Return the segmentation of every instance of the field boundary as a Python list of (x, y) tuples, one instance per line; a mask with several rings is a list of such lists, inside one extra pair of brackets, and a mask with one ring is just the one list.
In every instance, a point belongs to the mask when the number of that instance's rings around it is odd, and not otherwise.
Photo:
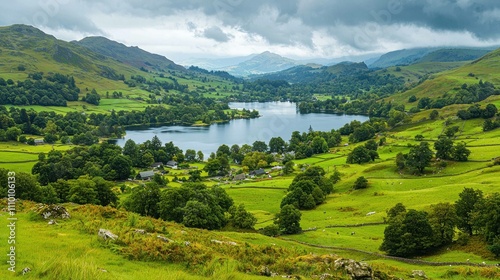
[(466, 262), (436, 262), (405, 258), (385, 255), (373, 252), (366, 251), (353, 248), (344, 247), (330, 246), (309, 243), (287, 238), (281, 237), (277, 237), (280, 239), (286, 241), (294, 242), (300, 244), (312, 247), (324, 249), (339, 250), (354, 252), (364, 254), (381, 258), (393, 260), (410, 264), (418, 265), (437, 266), (463, 266), (486, 267), (493, 267), (497, 265)]

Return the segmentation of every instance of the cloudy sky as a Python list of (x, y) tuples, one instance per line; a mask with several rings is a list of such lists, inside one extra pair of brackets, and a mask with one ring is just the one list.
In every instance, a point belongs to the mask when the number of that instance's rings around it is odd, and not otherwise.
[(500, 1), (496, 0), (274, 0), (85, 0), (19, 0), (2, 4), (0, 25), (23, 23), (35, 26), (63, 40), (78, 40), (86, 36), (99, 35), (133, 46), (138, 46), (146, 50), (164, 55), (177, 61), (190, 57), (222, 57), (247, 55), (268, 50), (287, 57), (300, 58), (322, 57), (330, 58), (382, 52), (405, 48), (429, 46), (483, 46), (500, 45)]

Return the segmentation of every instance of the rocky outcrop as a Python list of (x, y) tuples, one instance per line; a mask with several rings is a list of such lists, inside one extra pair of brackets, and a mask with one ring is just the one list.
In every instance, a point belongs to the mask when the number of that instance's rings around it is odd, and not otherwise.
[(343, 270), (354, 280), (369, 280), (373, 279), (372, 268), (368, 264), (350, 259), (339, 259), (334, 262), (334, 268), (337, 270)]
[(54, 219), (58, 218), (63, 219), (68, 219), (71, 217), (69, 213), (66, 208), (60, 205), (54, 205), (38, 204), (36, 207), (35, 212), (39, 214), (45, 219)]

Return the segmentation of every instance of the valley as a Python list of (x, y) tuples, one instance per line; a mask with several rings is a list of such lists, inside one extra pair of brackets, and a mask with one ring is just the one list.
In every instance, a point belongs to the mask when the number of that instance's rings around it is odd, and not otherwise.
[[(8, 172), (16, 172), (17, 259), (15, 276), (31, 279), (259, 279), (275, 276), (302, 279), (346, 279), (355, 278), (339, 264), (343, 258), (367, 263), (373, 279), (407, 279), (420, 270), (430, 279), (498, 279), (500, 220), (493, 214), (499, 210), (500, 136), (498, 109), (500, 102), (499, 50), (431, 48), (393, 53), (375, 63), (377, 70), (362, 62), (349, 62), (317, 67), (289, 65), (286, 70), (244, 78), (235, 77), (224, 71), (210, 71), (195, 67), (185, 68), (166, 58), (98, 36), (75, 42), (64, 42), (31, 26), (15, 25), (0, 28), (0, 190), (6, 196)], [(48, 224), (41, 205), (62, 205), (72, 217), (54, 217), (55, 223)], [(463, 215), (459, 209), (469, 189), (477, 200)], [(3, 280), (13, 275), (4, 261), (0, 275)], [(111, 232), (110, 237), (98, 236), (102, 228)], [(9, 236), (9, 228), (0, 227), (0, 235)], [(0, 204), (8, 208), (7, 197)], [(22, 276), (25, 266), (32, 270)], [(139, 126), (148, 130), (132, 131)], [(277, 127), (277, 120), (287, 128)], [(442, 222), (439, 217), (452, 217)]]

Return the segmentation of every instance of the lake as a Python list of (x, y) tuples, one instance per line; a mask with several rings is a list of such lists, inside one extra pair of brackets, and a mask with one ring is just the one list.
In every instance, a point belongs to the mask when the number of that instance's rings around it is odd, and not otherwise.
[(125, 138), (117, 140), (117, 144), (123, 147), (127, 139), (132, 139), (138, 144), (152, 139), (156, 134), (163, 144), (171, 141), (184, 151), (188, 149), (201, 150), (207, 158), (211, 152), (215, 152), (221, 144), (225, 144), (229, 146), (236, 144), (251, 144), (257, 140), (268, 143), (271, 138), (279, 136), (288, 142), (293, 131), (307, 132), (310, 126), (315, 131), (328, 131), (339, 128), (353, 120), (358, 120), (362, 122), (368, 120), (368, 116), (352, 115), (321, 114), (316, 113), (306, 114), (299, 114), (296, 109), (296, 104), (289, 102), (274, 102), (260, 103), (256, 102), (248, 103), (234, 102), (229, 104), (230, 108), (241, 109), (258, 110), (262, 117), (255, 119), (242, 119), (234, 120), (224, 124), (218, 124), (202, 127), (180, 126), (166, 126), (135, 130), (126, 130)]

